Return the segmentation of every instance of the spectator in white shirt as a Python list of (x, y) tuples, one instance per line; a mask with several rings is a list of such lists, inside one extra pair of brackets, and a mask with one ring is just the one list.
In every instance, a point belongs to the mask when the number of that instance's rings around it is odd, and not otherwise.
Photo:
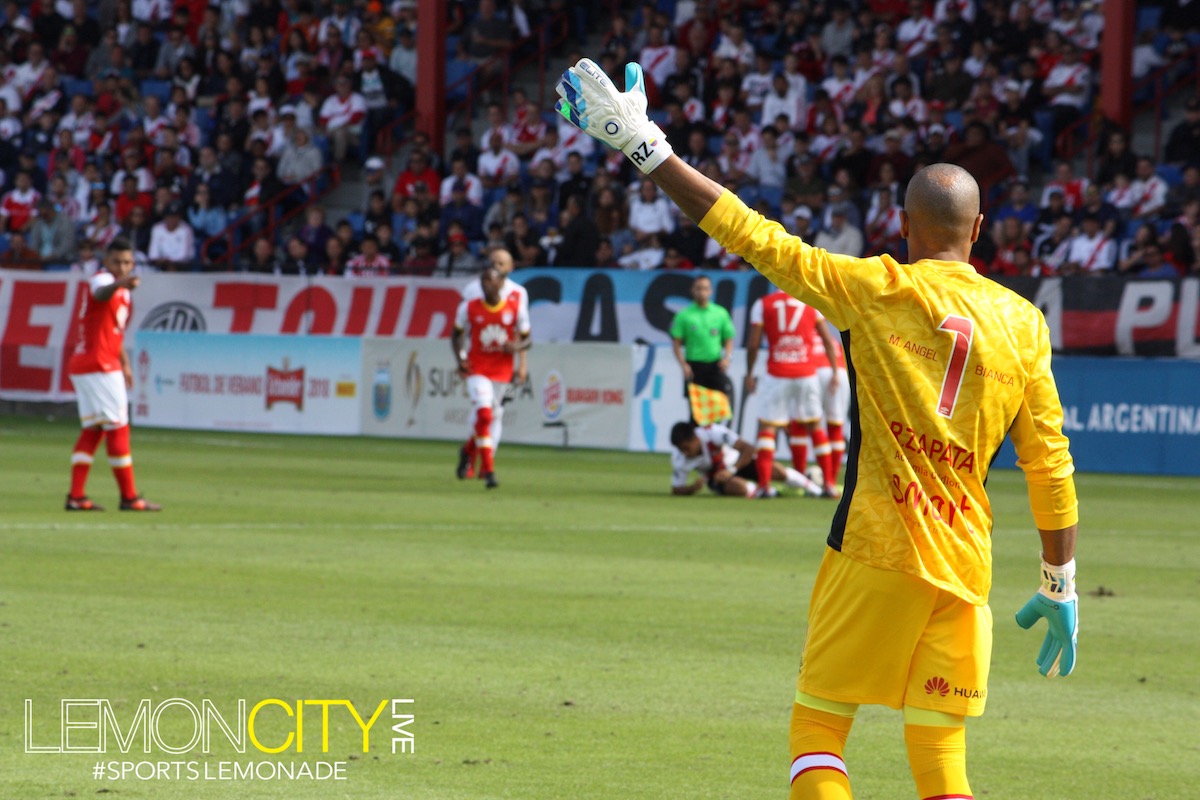
[(787, 77), (781, 73), (776, 73), (772, 80), (772, 88), (763, 100), (761, 117), (764, 122), (776, 120), (779, 115), (785, 115), (788, 119), (788, 128), (795, 129), (800, 127), (802, 119), (801, 115), (802, 111), (803, 97), (795, 92)]
[(1165, 180), (1156, 174), (1154, 161), (1146, 157), (1138, 158), (1136, 178), (1131, 184), (1133, 203), (1131, 214), (1134, 219), (1144, 219), (1157, 216), (1163, 209), (1166, 203), (1168, 188)]
[(395, 72), (407, 79), (413, 86), (417, 86), (417, 53), (414, 34), (412, 30), (406, 26), (402, 26), (397, 31), (397, 42), (391, 53), (389, 60), (389, 67)]
[(762, 145), (751, 156), (746, 175), (760, 186), (782, 189), (786, 181), (787, 173), (787, 162), (790, 154), (783, 151), (778, 145), (778, 134), (774, 127), (765, 127), (761, 133)]
[(862, 231), (848, 222), (845, 208), (838, 206), (832, 210), (829, 225), (817, 234), (813, 243), (815, 247), (821, 248), (833, 253), (857, 257), (861, 257), (864, 250), (864, 237)]
[(740, 92), (742, 101), (751, 112), (761, 111), (766, 97), (771, 90), (772, 84), (772, 76), (771, 57), (766, 53), (757, 53), (755, 60), (755, 68), (747, 72), (741, 81)]
[(484, 206), (488, 207), (503, 195), (504, 189), (519, 175), (519, 160), (515, 154), (506, 148), (501, 134), (493, 132), (490, 138), (488, 149), (479, 156), (478, 165), (478, 174), (482, 181), (485, 192)]
[(167, 206), (163, 220), (152, 227), (147, 257), (153, 265), (165, 271), (176, 271), (196, 259), (194, 236), (191, 226), (182, 220), (183, 208), (177, 200)]
[(676, 48), (665, 40), (663, 29), (655, 24), (648, 29), (647, 42), (640, 52), (639, 60), (643, 67), (646, 76), (660, 89), (665, 88), (666, 80), (676, 70)]
[(1090, 68), (1080, 60), (1078, 48), (1070, 42), (1064, 42), (1062, 49), (1063, 57), (1051, 70), (1043, 85), (1043, 92), (1050, 100), (1050, 109), (1054, 116), (1056, 135), (1079, 117), (1086, 102), (1090, 88), (1091, 76)]
[(1116, 263), (1117, 248), (1115, 242), (1103, 234), (1099, 215), (1087, 212), (1082, 219), (1082, 231), (1072, 239), (1062, 271), (1067, 274), (1097, 274), (1111, 271)]
[(744, 28), (739, 24), (731, 24), (728, 29), (727, 33), (721, 37), (713, 56), (714, 63), (726, 59), (731, 59), (740, 67), (749, 68), (753, 62), (755, 52), (753, 46), (746, 40)]
[(352, 82), (349, 76), (340, 75), (335, 82), (335, 93), (329, 96), (322, 105), (319, 114), (319, 124), (330, 140), (334, 161), (344, 162), (349, 146), (359, 147), (361, 133), (367, 110), (363, 97), (352, 90)]
[(469, 171), (469, 165), (464, 157), (455, 157), (451, 162), (451, 175), (445, 180), (441, 181), (439, 189), (439, 204), (444, 206), (450, 202), (454, 184), (462, 182), (466, 189), (466, 200), (473, 205), (482, 207), (483, 201), (483, 184), (479, 177)]
[(630, 200), (629, 227), (633, 232), (635, 241), (640, 244), (647, 241), (654, 235), (666, 236), (675, 230), (675, 222), (671, 209), (671, 204), (666, 198), (659, 194), (657, 186), (649, 180), (643, 180), (640, 186), (638, 195)]
[(910, 16), (897, 25), (896, 34), (898, 48), (900, 52), (910, 57), (917, 57), (922, 55), (925, 51), (936, 39), (936, 27), (934, 21), (925, 15), (925, 5), (924, 0), (910, 0)]

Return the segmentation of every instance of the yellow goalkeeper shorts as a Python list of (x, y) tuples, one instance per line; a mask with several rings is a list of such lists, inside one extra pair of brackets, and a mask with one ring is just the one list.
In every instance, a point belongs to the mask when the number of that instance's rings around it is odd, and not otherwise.
[(992, 617), (989, 607), (974, 605), (915, 576), (865, 565), (831, 549), (827, 549), (816, 580), (808, 617), (808, 631), (798, 683), (800, 692), (831, 700), (848, 703), (882, 704), (896, 708), (907, 706), (966, 716), (980, 716), (985, 708), (992, 639)]

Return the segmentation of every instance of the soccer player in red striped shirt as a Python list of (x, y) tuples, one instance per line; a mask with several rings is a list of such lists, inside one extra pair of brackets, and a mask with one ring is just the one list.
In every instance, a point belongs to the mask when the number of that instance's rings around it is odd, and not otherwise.
[[(499, 443), (503, 414), (503, 399), (514, 378), (514, 355), (517, 362), (515, 374), (518, 384), (527, 380), (527, 351), (531, 344), (529, 316), (518, 293), (501, 294), (505, 278), (495, 266), (487, 266), (480, 275), (482, 297), (462, 300), (458, 308), (451, 342), (458, 364), (459, 375), (466, 379), (473, 410), (472, 435), (460, 451), (460, 459), (456, 474), (461, 480), (471, 476), (476, 455), (481, 463), (481, 476), (489, 489), (499, 486), (494, 471), (494, 452)], [(469, 331), (470, 349), (464, 355), (463, 342)]]
[(757, 300), (750, 310), (750, 330), (747, 346), (747, 372), (743, 388), (748, 395), (758, 387), (754, 369), (764, 335), (768, 344), (767, 372), (760, 401), (759, 424), (755, 459), (761, 496), (769, 497), (778, 427), (787, 426), (794, 468), (802, 474), (808, 464), (804, 434), (810, 436), (824, 480), (823, 496), (834, 498), (839, 497), (830, 449), (820, 422), (822, 408), (820, 383), (817, 377), (817, 364), (813, 358), (812, 339), (820, 337), (827, 352), (835, 347), (833, 339), (816, 310), (781, 291), (776, 291)]
[(132, 274), (134, 267), (133, 249), (127, 240), (117, 238), (108, 247), (105, 267), (88, 280), (89, 290), (79, 318), (79, 342), (69, 362), (68, 371), (75, 390), (83, 429), (75, 445), (71, 460), (72, 465), (71, 488), (64, 507), (69, 511), (102, 511), (102, 507), (92, 502), (85, 493), (86, 480), (101, 439), (106, 441), (108, 458), (120, 491), (120, 510), (125, 511), (160, 511), (162, 506), (148, 502), (137, 494), (131, 456), (127, 390), (132, 387), (133, 377), (130, 362), (124, 346), (124, 332), (132, 311), (131, 292), (139, 285), (139, 278)]

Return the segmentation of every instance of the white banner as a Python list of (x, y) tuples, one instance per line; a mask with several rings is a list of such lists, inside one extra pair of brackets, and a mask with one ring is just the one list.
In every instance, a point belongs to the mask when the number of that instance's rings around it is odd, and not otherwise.
[[(530, 381), (504, 408), (502, 440), (507, 442), (622, 449), (626, 446), (631, 416), (632, 376), (631, 347), (599, 344), (591, 345), (536, 345), (528, 352)], [(365, 435), (456, 440), (466, 440), (472, 417), (464, 380), (457, 375), (455, 361), (447, 341), (367, 339), (363, 347), (362, 431)]]
[(135, 367), (135, 386), (132, 394), (133, 418), (138, 425), (174, 428), (316, 434), (358, 435), (361, 431), (360, 409), (361, 339), (344, 337), (220, 336), (154, 332), (146, 332), (138, 337), (138, 349), (130, 354)]

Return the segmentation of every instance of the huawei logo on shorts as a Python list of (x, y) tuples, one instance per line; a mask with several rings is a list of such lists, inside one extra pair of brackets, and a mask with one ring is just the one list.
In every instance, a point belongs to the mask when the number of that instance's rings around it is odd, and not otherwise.
[(924, 688), (928, 695), (938, 694), (939, 696), (944, 697), (949, 693), (950, 688), (948, 683), (942, 677), (935, 677), (926, 681)]

